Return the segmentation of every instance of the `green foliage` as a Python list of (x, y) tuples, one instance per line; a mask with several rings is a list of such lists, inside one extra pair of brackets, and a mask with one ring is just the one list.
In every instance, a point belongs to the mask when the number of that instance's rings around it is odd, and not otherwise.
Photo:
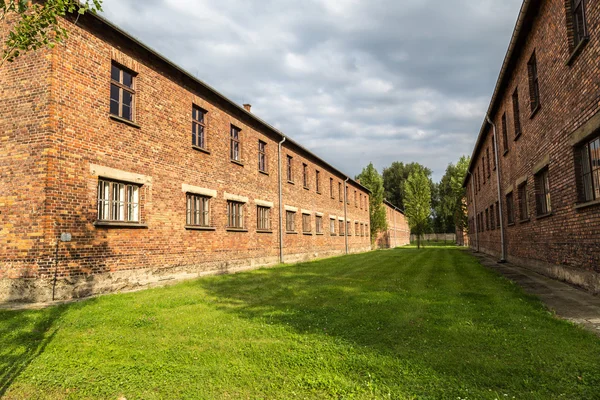
[(597, 399), (600, 385), (600, 339), (553, 316), (538, 300), (524, 294), (520, 288), (480, 265), (474, 257), (457, 248), (406, 249), (402, 248), (197, 280), (170, 287), (132, 293), (104, 296), (68, 305), (33, 311), (0, 311), (0, 398), (13, 399), (346, 399)]
[(369, 209), (370, 213), (370, 226), (371, 242), (374, 243), (379, 232), (387, 230), (387, 221), (385, 208), (383, 204), (384, 196), (384, 191), (383, 180), (381, 176), (371, 162), (355, 179), (360, 180), (361, 184), (371, 190)]
[(427, 230), (431, 213), (431, 182), (423, 170), (417, 170), (410, 174), (405, 183), (405, 213), (411, 229), (411, 233), (416, 234), (419, 239)]
[(74, 0), (48, 0), (37, 2), (33, 2), (26, 0), (0, 0), (0, 23), (6, 23), (6, 20), (15, 21), (3, 44), (1, 66), (5, 61), (12, 62), (23, 53), (45, 47), (50, 49), (56, 44), (61, 42), (67, 37), (68, 31), (59, 24), (59, 18), (69, 14), (77, 13), (81, 15), (89, 11), (95, 12), (101, 10), (102, 0), (88, 0), (84, 1)]
[(438, 232), (454, 233), (456, 228), (462, 230), (468, 226), (465, 199), (466, 193), (462, 185), (467, 172), (468, 166), (470, 161), (470, 157), (462, 156), (456, 165), (451, 164), (447, 167), (446, 172), (439, 184), (438, 191), (439, 201), (433, 206), (435, 213), (435, 225)]
[(430, 169), (416, 162), (405, 164), (402, 162), (393, 162), (390, 167), (383, 169), (383, 176), (385, 192), (385, 198), (400, 209), (404, 209), (405, 205), (404, 200), (405, 196), (404, 189), (404, 184), (412, 172), (419, 171), (424, 172), (426, 176), (430, 178), (432, 173)]

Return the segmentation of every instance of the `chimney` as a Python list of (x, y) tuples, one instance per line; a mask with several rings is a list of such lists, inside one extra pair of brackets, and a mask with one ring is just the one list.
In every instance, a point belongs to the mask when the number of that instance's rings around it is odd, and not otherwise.
[(243, 104), (244, 109), (248, 112), (251, 112), (251, 104)]

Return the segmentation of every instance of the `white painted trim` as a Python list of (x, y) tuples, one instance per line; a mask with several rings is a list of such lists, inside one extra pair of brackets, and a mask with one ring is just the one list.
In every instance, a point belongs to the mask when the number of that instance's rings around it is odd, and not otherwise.
[(315, 216), (319, 217), (323, 217), (324, 215), (323, 213), (317, 212), (316, 211)]
[(146, 184), (150, 185), (152, 182), (152, 177), (144, 175), (120, 170), (108, 167), (98, 165), (94, 164), (90, 164), (90, 171), (91, 175), (101, 177), (139, 184)]
[(338, 217), (334, 215), (330, 215), (330, 219), (332, 220), (336, 220), (337, 218)]
[(307, 215), (312, 215), (312, 211), (307, 210), (303, 209), (301, 209), (301, 213)]
[(342, 217), (338, 217), (339, 222), (340, 221), (344, 221), (344, 218)]
[(224, 199), (242, 203), (248, 203), (249, 199), (246, 197), (238, 195), (232, 194), (225, 192), (224, 193)]
[(256, 199), (254, 201), (256, 205), (263, 207), (272, 208), (274, 208), (274, 204), (275, 203), (262, 200)]
[(217, 197), (217, 191), (215, 190), (184, 184), (182, 184), (182, 191), (185, 193), (190, 193), (209, 197), (213, 198)]
[(284, 207), (286, 211), (294, 212), (296, 213), (298, 212), (298, 208), (286, 205)]

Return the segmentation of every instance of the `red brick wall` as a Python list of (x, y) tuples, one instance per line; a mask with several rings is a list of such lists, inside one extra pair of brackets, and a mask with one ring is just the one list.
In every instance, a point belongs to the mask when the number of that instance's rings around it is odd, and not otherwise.
[[(492, 118), (498, 129), (501, 181), (502, 205), (505, 212), (504, 221), (507, 226), (505, 193), (512, 187), (515, 203), (516, 224), (506, 227), (507, 260), (530, 266), (544, 273), (582, 286), (596, 292), (600, 291), (600, 205), (592, 205), (586, 208), (575, 208), (578, 202), (572, 133), (600, 111), (600, 67), (598, 60), (600, 49), (600, 2), (586, 2), (589, 42), (570, 66), (565, 65), (571, 54), (567, 30), (567, 20), (564, 0), (540, 1), (538, 13), (530, 29), (528, 36), (509, 73), (508, 82), (503, 88)], [(539, 219), (536, 213), (534, 172), (536, 167), (548, 156), (552, 215)], [(488, 178), (486, 165), (485, 182), (472, 200), (472, 179), (468, 181), (469, 215), (472, 221), (476, 214), (483, 212), (498, 200), (496, 170)], [(531, 112), (527, 64), (535, 49), (540, 87), (541, 108), (533, 116)], [(479, 235), (479, 249), (499, 256), (501, 250), (500, 229), (485, 229)], [(527, 178), (529, 220), (519, 221), (517, 183)], [(475, 158), (473, 172), (482, 170), (482, 157), (487, 157), (487, 148), (493, 154), (491, 129), (486, 132), (483, 143)], [(515, 140), (514, 119), (511, 95), (518, 86), (522, 135)], [(501, 119), (506, 112), (509, 142), (508, 153), (504, 154)], [(474, 230), (470, 235), (471, 247), (478, 247)]]
[[(2, 70), (0, 83), (13, 82), (10, 86), (2, 84), (1, 116), (9, 134), (0, 156), (3, 183), (8, 181), (10, 188), (0, 184), (0, 203), (13, 205), (2, 208), (1, 250), (13, 261), (0, 263), (0, 276), (12, 278), (28, 275), (37, 278), (52, 278), (56, 272), (59, 282), (58, 297), (83, 296), (187, 274), (227, 271), (279, 262), (277, 147), (281, 138), (242, 111), (232, 107), (213, 93), (110, 30), (100, 30), (95, 19), (81, 18), (78, 28), (69, 23), (70, 36), (66, 43), (55, 48), (52, 60), (42, 52), (33, 54)], [(338, 183), (346, 179), (323, 162), (288, 141), (282, 150), (283, 204), (298, 208), (295, 234), (284, 233), (284, 250), (286, 262), (345, 253), (345, 236), (329, 234), (329, 216), (344, 217), (344, 204), (338, 198)], [(95, 227), (98, 176), (93, 165), (145, 176), (141, 192), (141, 216), (145, 229)], [(109, 118), (110, 63), (115, 60), (136, 72), (136, 127)], [(182, 190), (182, 184), (217, 190), (217, 197), (211, 200), (211, 221), (214, 231), (186, 230), (186, 195)], [(350, 180), (348, 188), (349, 251), (354, 252), (370, 250), (369, 236), (356, 236), (354, 222), (370, 223), (368, 209), (354, 202), (354, 190), (360, 192), (368, 205), (368, 193)], [(226, 205), (225, 192), (249, 198), (245, 208), (245, 233), (226, 230)], [(206, 139), (210, 154), (193, 149), (191, 145), (191, 113), (193, 103), (208, 111)], [(256, 229), (257, 214), (255, 200), (274, 202), (271, 212), (273, 233), (258, 233)], [(230, 123), (242, 129), (242, 166), (229, 160)], [(45, 299), (48, 295), (48, 279), (42, 289), (28, 290), (12, 286), (14, 294), (5, 294), (5, 298)], [(268, 175), (258, 172), (258, 139), (267, 143)], [(40, 204), (45, 204), (46, 231), (32, 222)], [(312, 233), (303, 235), (301, 210), (311, 211)], [(294, 159), (294, 185), (286, 182), (286, 157), (289, 153)], [(72, 242), (59, 244), (58, 263), (54, 256), (56, 240), (64, 231), (72, 234)], [(323, 235), (315, 235), (315, 213), (323, 213)], [(309, 188), (302, 187), (302, 163), (308, 164)], [(320, 193), (316, 193), (315, 170), (320, 170)], [(6, 112), (16, 101), (19, 105), (19, 114)], [(329, 194), (329, 178), (334, 177), (334, 199)], [(14, 274), (13, 264), (25, 271)], [(56, 129), (49, 129), (49, 121), (56, 121)], [(6, 234), (7, 221), (14, 224)]]
[(376, 243), (379, 248), (393, 248), (403, 246), (410, 244), (410, 229), (406, 217), (398, 210), (384, 203), (388, 228), (385, 232), (380, 232), (377, 238)]

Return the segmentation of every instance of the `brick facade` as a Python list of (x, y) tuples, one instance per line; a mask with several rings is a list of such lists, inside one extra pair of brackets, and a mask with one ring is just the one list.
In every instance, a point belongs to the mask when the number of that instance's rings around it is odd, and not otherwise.
[[(347, 180), (347, 202), (340, 198), (339, 185), (343, 187), (347, 177), (264, 122), (100, 18), (89, 14), (80, 18), (77, 26), (62, 20), (70, 32), (69, 40), (51, 50), (34, 51), (0, 69), (0, 300), (45, 300), (77, 297), (198, 276), (206, 273), (229, 272), (280, 262), (279, 217), (283, 209), (283, 255), (286, 262), (338, 255), (347, 252), (370, 251), (369, 224), (369, 191), (353, 180)], [(139, 189), (139, 223), (102, 223), (98, 218), (98, 179), (135, 184)], [(111, 68), (112, 63), (135, 73), (135, 122), (124, 121), (110, 116)], [(209, 196), (209, 228), (190, 227), (186, 221), (186, 197), (188, 193)], [(206, 111), (205, 149), (193, 148), (191, 134), (193, 104)], [(227, 200), (243, 203), (243, 229), (228, 229)], [(230, 158), (232, 125), (240, 129), (240, 158), (234, 163)], [(257, 230), (258, 205), (270, 209), (271, 229)], [(258, 169), (258, 141), (265, 143), (266, 172)], [(279, 200), (278, 147), (282, 140), (282, 205)], [(294, 232), (286, 232), (286, 210), (296, 211)], [(293, 183), (287, 180), (287, 155), (292, 157)], [(302, 214), (310, 214), (310, 232), (304, 232)], [(338, 230), (345, 217), (350, 231), (347, 237)], [(64, 232), (71, 234), (73, 240), (65, 242), (58, 240)], [(322, 233), (316, 233), (316, 218), (322, 218)], [(335, 233), (330, 232), (330, 220), (335, 219)], [(309, 177), (304, 187), (304, 164)], [(319, 192), (317, 186), (315, 172), (319, 170)]]
[(379, 233), (376, 242), (378, 248), (393, 248), (403, 246), (410, 244), (410, 229), (406, 218), (403, 212), (388, 201), (384, 201), (384, 205), (386, 212), (386, 217), (388, 228), (386, 231)]
[[(596, 293), (600, 293), (600, 205), (598, 200), (582, 199), (582, 174), (579, 160), (582, 145), (598, 137), (600, 130), (600, 2), (584, 1), (588, 37), (577, 47), (574, 42), (571, 2), (566, 0), (525, 0), (517, 25), (488, 113), (496, 128), (499, 161), (497, 168), (494, 153), (494, 127), (485, 121), (479, 136), (465, 184), (467, 188), (471, 247), (501, 257), (500, 204), (505, 235), (505, 257), (507, 261), (523, 265), (552, 277), (578, 285)], [(532, 99), (536, 99), (534, 58), (539, 86), (539, 107)], [(546, 174), (550, 193), (545, 197), (544, 178)], [(498, 171), (500, 175), (500, 197), (497, 176)]]

